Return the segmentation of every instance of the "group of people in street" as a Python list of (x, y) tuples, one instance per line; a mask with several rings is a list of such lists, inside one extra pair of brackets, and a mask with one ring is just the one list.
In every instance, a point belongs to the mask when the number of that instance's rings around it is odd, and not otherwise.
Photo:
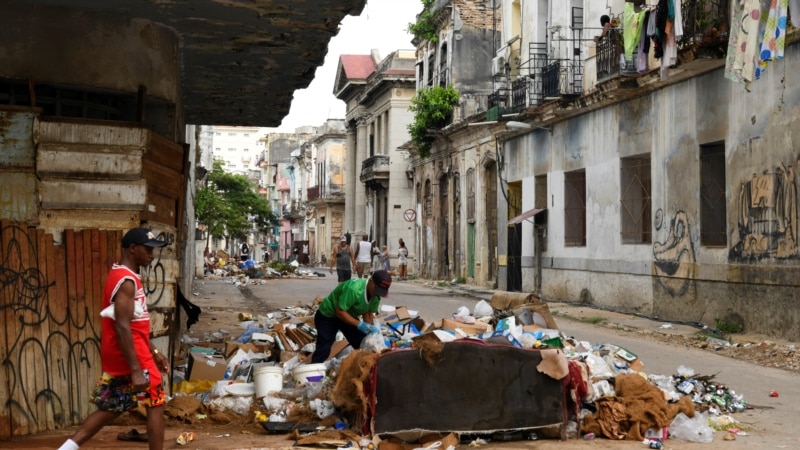
[[(391, 272), (391, 255), (386, 245), (378, 247), (377, 241), (370, 241), (367, 234), (362, 236), (362, 240), (351, 246), (346, 235), (342, 235), (338, 245), (333, 248), (330, 263), (330, 274), (336, 269), (339, 283), (349, 280), (355, 274), (360, 278), (366, 278), (378, 271)], [(403, 280), (407, 279), (408, 251), (403, 239), (399, 239), (398, 258), (398, 279)]]

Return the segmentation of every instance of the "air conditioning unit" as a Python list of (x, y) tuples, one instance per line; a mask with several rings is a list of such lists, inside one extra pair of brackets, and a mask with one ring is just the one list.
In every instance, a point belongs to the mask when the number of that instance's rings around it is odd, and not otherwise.
[(492, 59), (492, 75), (505, 75), (507, 67), (506, 60), (504, 56), (498, 56)]

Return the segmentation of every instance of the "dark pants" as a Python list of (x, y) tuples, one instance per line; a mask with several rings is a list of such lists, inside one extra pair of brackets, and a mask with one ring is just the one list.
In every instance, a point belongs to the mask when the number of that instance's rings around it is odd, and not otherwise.
[(349, 269), (343, 269), (337, 268), (337, 272), (338, 280), (340, 283), (351, 279), (352, 277), (352, 271)]
[(355, 349), (359, 348), (362, 341), (366, 335), (353, 326), (345, 323), (335, 317), (331, 318), (325, 316), (317, 311), (314, 318), (317, 333), (317, 337), (315, 351), (312, 357), (311, 363), (321, 363), (327, 360), (336, 337), (337, 332), (341, 331), (350, 345)]

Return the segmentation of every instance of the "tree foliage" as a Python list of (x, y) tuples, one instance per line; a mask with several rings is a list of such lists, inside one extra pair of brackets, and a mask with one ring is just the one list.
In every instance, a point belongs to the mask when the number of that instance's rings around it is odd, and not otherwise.
[(209, 235), (219, 238), (244, 239), (252, 227), (263, 233), (270, 233), (271, 227), (277, 224), (277, 218), (269, 207), (267, 200), (258, 195), (249, 181), (245, 176), (238, 174), (231, 174), (224, 171), (222, 160), (215, 160), (213, 170), (209, 174), (207, 186), (198, 190), (196, 195), (195, 206), (197, 220), (207, 226)]
[(415, 113), (414, 119), (407, 127), (413, 145), (419, 156), (423, 158), (429, 156), (434, 139), (428, 132), (432, 129), (439, 129), (450, 123), (454, 107), (459, 103), (459, 94), (452, 86), (444, 87), (435, 86), (421, 89), (411, 101), (409, 109)]
[(437, 42), (438, 38), (435, 20), (435, 14), (431, 11), (436, 0), (422, 0), (424, 10), (417, 17), (417, 21), (414, 23), (409, 23), (407, 31), (414, 36), (415, 40), (427, 40), (431, 42)]

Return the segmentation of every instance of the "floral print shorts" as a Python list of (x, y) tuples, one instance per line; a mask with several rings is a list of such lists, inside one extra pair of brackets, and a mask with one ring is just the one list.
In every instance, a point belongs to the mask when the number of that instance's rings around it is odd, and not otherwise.
[(153, 407), (162, 405), (166, 403), (166, 395), (160, 383), (155, 385), (151, 384), (149, 389), (144, 392), (134, 392), (131, 380), (131, 375), (114, 376), (103, 372), (89, 400), (101, 410), (113, 412), (123, 412), (132, 410), (140, 406)]

